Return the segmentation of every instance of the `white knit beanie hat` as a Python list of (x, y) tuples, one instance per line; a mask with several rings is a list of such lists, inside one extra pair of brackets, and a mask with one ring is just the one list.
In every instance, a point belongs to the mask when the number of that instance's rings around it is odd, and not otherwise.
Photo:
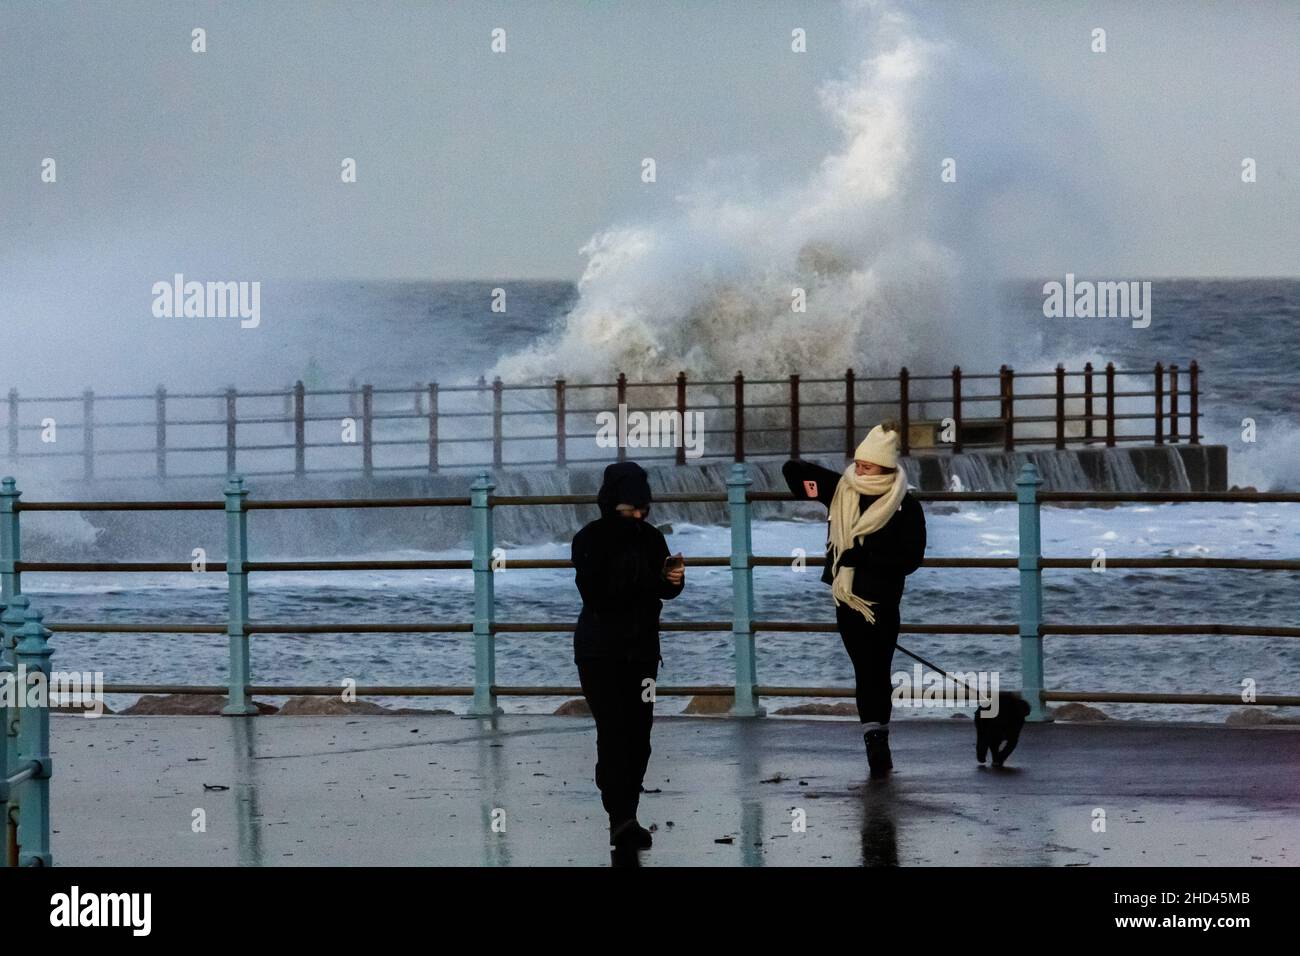
[(859, 445), (854, 454), (854, 459), (871, 462), (886, 468), (897, 468), (900, 440), (897, 430), (886, 431), (883, 425), (876, 425)]

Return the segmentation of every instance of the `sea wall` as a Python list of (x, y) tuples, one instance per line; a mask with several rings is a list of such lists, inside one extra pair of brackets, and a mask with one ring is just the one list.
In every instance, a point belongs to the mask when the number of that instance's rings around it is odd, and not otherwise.
[[(1227, 455), (1225, 446), (1156, 446), (923, 456), (902, 459), (910, 481), (924, 490), (1010, 490), (1023, 463), (1034, 461), (1048, 490), (1224, 490), (1227, 486)], [(255, 510), (249, 516), (250, 553), (257, 559), (285, 556), (332, 557), (409, 549), (421, 552), (467, 548), (469, 541), (468, 508)], [(209, 561), (225, 558), (225, 520), (223, 512), (139, 512), (25, 513), (22, 517), (23, 557), (28, 560), (133, 560), (190, 561), (193, 549), (202, 547)], [(246, 482), (251, 499), (467, 496), (473, 474), (467, 471), (407, 477), (304, 479), (255, 478)], [(50, 488), (25, 486), (18, 475), (26, 500), (221, 500), (221, 479), (171, 479), (165, 482), (60, 483)], [(552, 505), (537, 507), (501, 506), (494, 511), (496, 539), (505, 545), (565, 540), (595, 514), (594, 506)], [(594, 494), (600, 484), (602, 466), (505, 470), (494, 478), (498, 495)], [(658, 494), (723, 491), (731, 465), (727, 462), (682, 465), (650, 464), (651, 485)], [(660, 503), (652, 510), (655, 522), (725, 523), (726, 513), (723, 503)], [(780, 458), (749, 462), (754, 490), (784, 490)], [(755, 507), (756, 518), (812, 516), (807, 504), (759, 503)], [(817, 458), (826, 467), (841, 469), (843, 460)]]

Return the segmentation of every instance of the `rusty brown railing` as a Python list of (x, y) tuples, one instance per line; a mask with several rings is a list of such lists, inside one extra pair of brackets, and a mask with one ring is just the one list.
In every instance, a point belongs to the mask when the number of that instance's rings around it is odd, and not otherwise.
[[(1200, 368), (1195, 360), (1186, 369), (1158, 362), (1151, 371), (1122, 371), (1109, 364), (1099, 375), (1089, 362), (1081, 371), (1018, 372), (1004, 365), (997, 373), (917, 375), (904, 368), (895, 376), (801, 377), (770, 379), (689, 380), (684, 371), (671, 381), (630, 382), (622, 372), (610, 383), (505, 384), (499, 379), (468, 385), (416, 384), (404, 387), (351, 386), (346, 389), (306, 389), (301, 381), (286, 389), (171, 392), (161, 386), (152, 394), (26, 396), (11, 388), (4, 408), (8, 463), (65, 463), (61, 477), (85, 479), (209, 477), (241, 472), (245, 477), (437, 473), (441, 470), (589, 464), (627, 455), (625, 446), (574, 456), (573, 441), (595, 442), (598, 413), (616, 413), (620, 404), (641, 412), (671, 415), (704, 414), (702, 459), (743, 461), (757, 455), (850, 455), (866, 426), (889, 417), (900, 421), (903, 454), (942, 454), (1029, 447), (1115, 446), (1124, 443), (1200, 443)], [(688, 449), (680, 442), (658, 454), (638, 451), (638, 460), (688, 463)], [(1124, 404), (1148, 399), (1151, 409), (1122, 411)], [(76, 434), (76, 447), (65, 447), (59, 434)], [(1148, 430), (1128, 430), (1128, 425), (1149, 422)], [(178, 472), (178, 461), (198, 465)]]

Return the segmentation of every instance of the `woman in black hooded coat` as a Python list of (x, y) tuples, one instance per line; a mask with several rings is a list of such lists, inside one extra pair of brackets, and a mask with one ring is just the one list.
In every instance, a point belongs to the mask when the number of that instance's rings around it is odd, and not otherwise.
[(649, 757), (654, 698), (653, 689), (660, 663), (659, 618), (663, 600), (675, 598), (684, 588), (684, 569), (667, 564), (670, 554), (662, 533), (646, 519), (652, 497), (646, 472), (634, 462), (621, 462), (607, 466), (597, 498), (601, 516), (581, 529), (572, 541), (572, 560), (583, 605), (575, 631), (574, 654), (581, 685), (597, 726), (597, 761), (595, 777), (610, 824), (610, 843), (617, 848), (649, 848), (652, 836), (635, 819)]

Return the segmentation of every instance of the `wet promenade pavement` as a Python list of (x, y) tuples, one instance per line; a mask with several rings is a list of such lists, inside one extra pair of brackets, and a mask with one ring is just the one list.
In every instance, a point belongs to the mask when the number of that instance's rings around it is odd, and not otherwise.
[[(1300, 865), (1300, 727), (1227, 728), (1216, 725), (1118, 722), (1028, 725), (1005, 771), (979, 768), (970, 720), (896, 719), (890, 734), (897, 772), (886, 781), (868, 781), (860, 731), (849, 720), (658, 718), (640, 820), (655, 829), (655, 847), (641, 855), (641, 865), (766, 866), (801, 865)], [(444, 716), (321, 717), (57, 717), (52, 720), (54, 854), (56, 865), (609, 865), (606, 822), (592, 778), (596, 736), (590, 718), (512, 715), (486, 720)]]

